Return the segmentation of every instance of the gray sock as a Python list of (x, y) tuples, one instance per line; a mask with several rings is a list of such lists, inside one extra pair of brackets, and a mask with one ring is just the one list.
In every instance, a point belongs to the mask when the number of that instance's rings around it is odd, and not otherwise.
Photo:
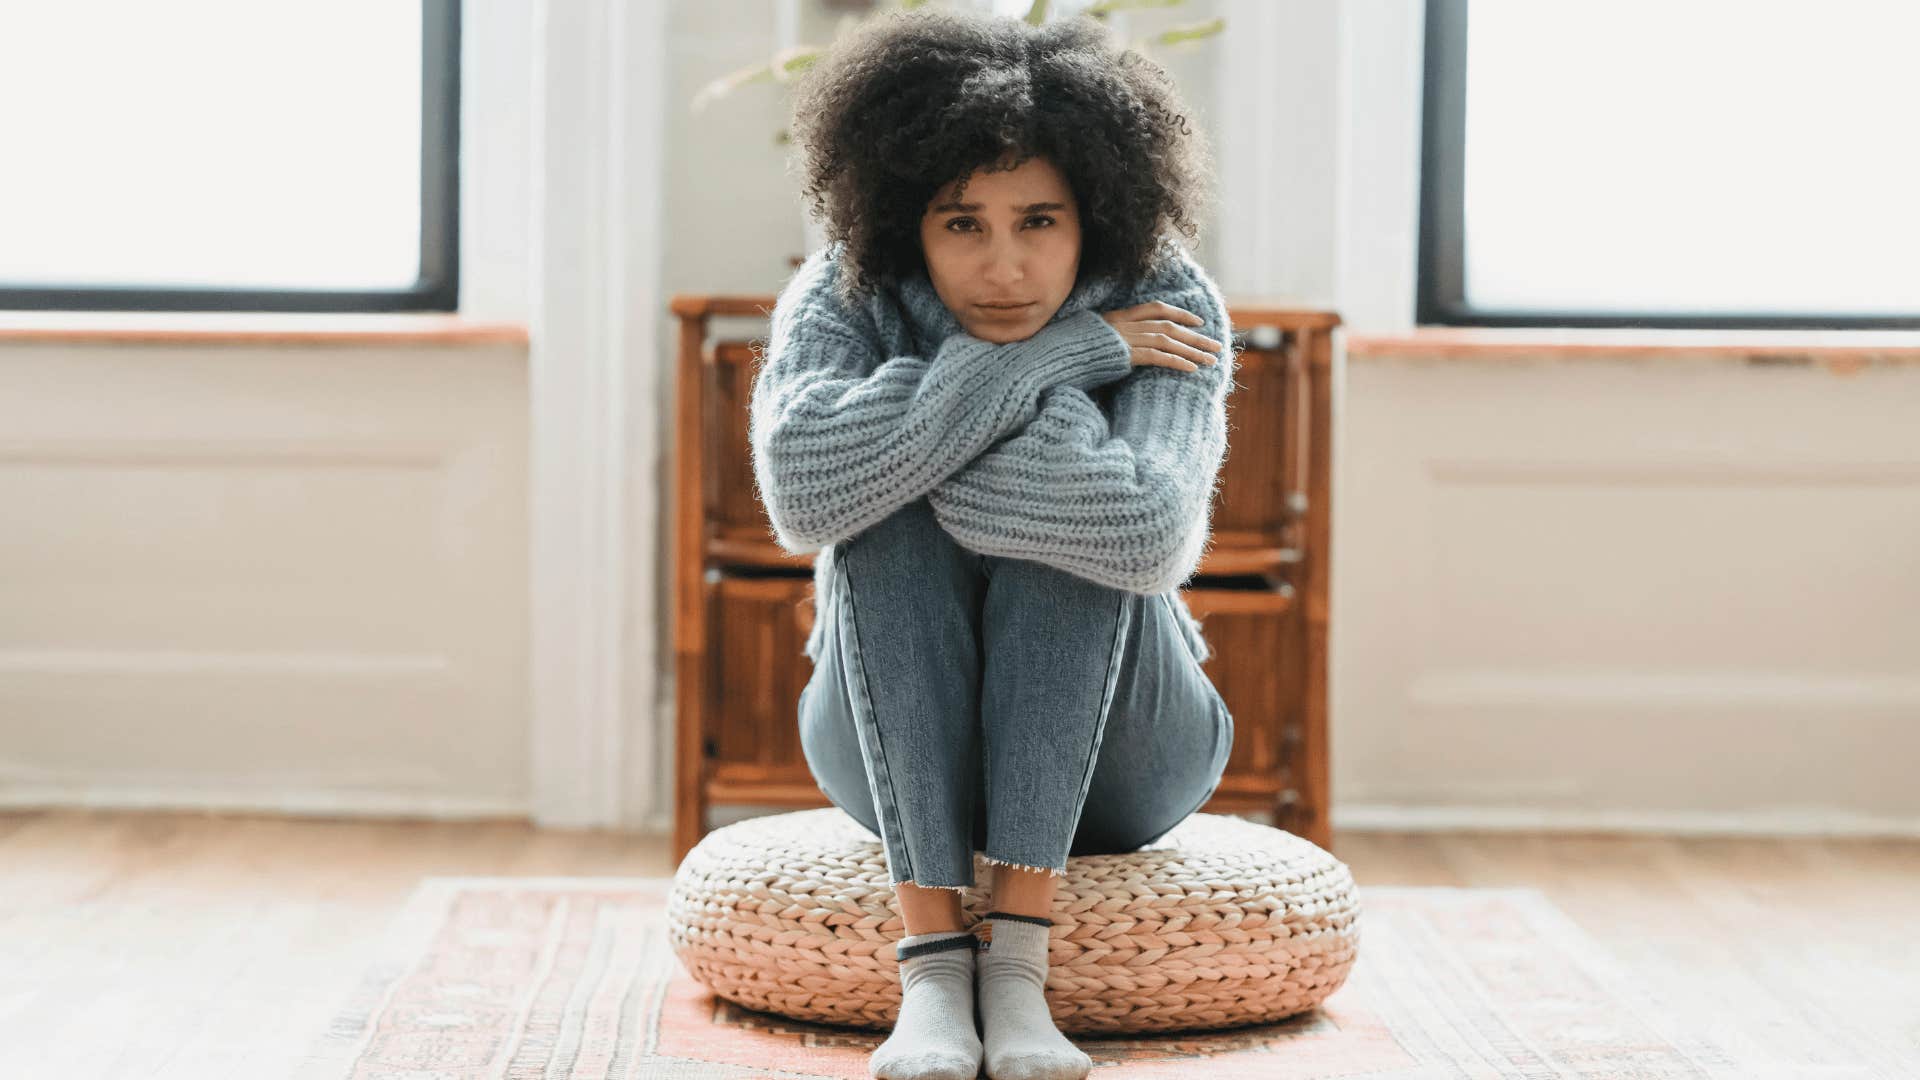
[(1093, 1066), (1090, 1057), (1071, 1043), (1055, 1026), (1045, 999), (1050, 919), (990, 912), (982, 922), (986, 930), (982, 937), (977, 965), (978, 1006), (984, 1030), (984, 1059), (990, 1080), (1078, 1080), (1087, 1076)]
[(874, 1051), (869, 1063), (869, 1076), (891, 1080), (974, 1080), (980, 1070), (983, 1048), (976, 1026), (973, 995), (976, 939), (968, 930), (905, 936), (896, 945), (903, 990), (902, 1002), (892, 1034)]

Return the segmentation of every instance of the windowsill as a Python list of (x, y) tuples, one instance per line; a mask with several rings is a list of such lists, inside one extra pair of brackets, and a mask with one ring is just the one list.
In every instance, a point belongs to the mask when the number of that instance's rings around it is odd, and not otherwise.
[(1519, 358), (1622, 359), (1733, 358), (1759, 364), (1808, 365), (1818, 363), (1843, 372), (1869, 364), (1920, 363), (1920, 330), (1733, 330), (1626, 328), (1535, 328), (1419, 326), (1409, 331), (1388, 333), (1347, 332), (1344, 347), (1349, 358), (1486, 359)]
[(0, 311), (0, 345), (23, 343), (102, 344), (228, 344), (251, 345), (308, 344), (392, 344), (439, 345), (498, 344), (527, 345), (529, 335), (525, 325), (507, 322), (483, 322), (446, 314), (410, 313), (300, 313)]

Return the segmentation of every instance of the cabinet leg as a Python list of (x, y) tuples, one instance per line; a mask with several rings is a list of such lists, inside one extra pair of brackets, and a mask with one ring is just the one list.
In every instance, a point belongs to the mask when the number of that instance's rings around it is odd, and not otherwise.
[(705, 810), (704, 800), (697, 798), (681, 801), (676, 810), (674, 824), (673, 858), (676, 869), (705, 834), (704, 822)]

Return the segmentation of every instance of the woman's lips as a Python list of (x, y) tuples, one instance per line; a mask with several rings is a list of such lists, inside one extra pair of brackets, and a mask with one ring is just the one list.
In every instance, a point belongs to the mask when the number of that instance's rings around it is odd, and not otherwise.
[(1012, 305), (1001, 305), (977, 304), (976, 306), (985, 311), (1001, 313), (1015, 313), (1023, 311), (1032, 306), (1032, 302)]

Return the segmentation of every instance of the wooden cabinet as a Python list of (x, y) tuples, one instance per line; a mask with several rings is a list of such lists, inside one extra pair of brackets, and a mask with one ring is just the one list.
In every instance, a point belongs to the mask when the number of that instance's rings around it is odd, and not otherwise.
[[(1274, 824), (1331, 849), (1328, 809), (1327, 677), (1329, 492), (1335, 313), (1229, 303), (1239, 365), (1228, 407), (1228, 454), (1215, 503), (1210, 551), (1182, 592), (1213, 650), (1205, 667), (1235, 718), (1235, 743), (1226, 773), (1206, 811), (1266, 813)], [(676, 295), (670, 304), (679, 329), (675, 452), (676, 862), (705, 834), (710, 806), (749, 804), (799, 808), (831, 805), (812, 778), (800, 749), (796, 709), (812, 668), (802, 649), (813, 620), (811, 556), (790, 556), (774, 543), (752, 476), (747, 425), (751, 380), (775, 296)], [(754, 322), (729, 336), (717, 324), (742, 318)]]

